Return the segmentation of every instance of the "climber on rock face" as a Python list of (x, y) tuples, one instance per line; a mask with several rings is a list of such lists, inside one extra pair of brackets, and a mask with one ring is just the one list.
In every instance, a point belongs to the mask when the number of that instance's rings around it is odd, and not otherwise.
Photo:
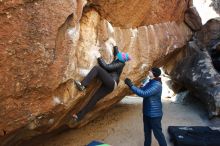
[(116, 89), (119, 82), (119, 79), (125, 65), (125, 62), (129, 61), (131, 59), (128, 53), (119, 52), (117, 46), (115, 46), (113, 47), (114, 51), (114, 59), (110, 64), (106, 64), (106, 62), (98, 55), (96, 56), (98, 60), (98, 62), (100, 66), (94, 66), (88, 74), (81, 82), (76, 80), (75, 79), (75, 83), (79, 90), (84, 90), (91, 82), (94, 78), (96, 78), (100, 79), (102, 83), (100, 88), (98, 88), (96, 92), (95, 92), (86, 106), (78, 113), (73, 113), (72, 116), (76, 121), (81, 120), (83, 116), (93, 108), (97, 102), (115, 89)]
[(146, 83), (145, 83), (139, 88), (135, 86), (129, 78), (126, 78), (124, 82), (127, 84), (132, 91), (133, 92), (144, 99), (143, 102), (143, 115), (144, 129), (144, 133), (145, 139), (144, 146), (150, 146), (151, 144), (151, 139), (152, 138), (151, 134), (153, 130), (154, 135), (158, 142), (160, 146), (167, 146), (165, 138), (163, 133), (162, 132), (161, 122), (163, 113), (162, 110), (161, 93), (162, 95), (162, 84), (160, 76), (161, 72), (162, 71), (158, 68), (154, 67), (149, 72), (149, 76), (150, 80)]

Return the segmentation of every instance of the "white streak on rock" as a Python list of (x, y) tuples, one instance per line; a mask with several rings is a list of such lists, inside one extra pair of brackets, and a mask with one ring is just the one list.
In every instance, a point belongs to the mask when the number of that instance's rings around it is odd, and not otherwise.
[(107, 21), (107, 25), (108, 31), (110, 34), (114, 33), (114, 30), (111, 24)]
[(54, 105), (61, 104), (61, 102), (60, 97), (53, 97), (53, 101)]
[(90, 70), (81, 68), (79, 70), (79, 74), (84, 77), (88, 74)]
[(74, 38), (75, 37), (77, 33), (77, 30), (74, 26), (73, 28), (69, 28), (67, 31), (68, 34), (70, 38)]

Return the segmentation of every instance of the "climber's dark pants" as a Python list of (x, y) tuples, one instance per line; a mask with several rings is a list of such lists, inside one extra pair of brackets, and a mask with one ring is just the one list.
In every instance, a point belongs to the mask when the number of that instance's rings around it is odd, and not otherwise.
[(114, 89), (115, 82), (110, 74), (105, 70), (99, 66), (96, 66), (92, 68), (92, 69), (89, 73), (84, 79), (81, 83), (84, 87), (85, 86), (89, 85), (92, 80), (96, 77), (102, 81), (102, 84), (100, 88), (98, 89), (97, 90), (91, 98), (87, 105), (77, 114), (79, 121), (87, 112), (91, 111), (91, 110), (100, 99), (104, 97), (108, 94), (112, 92)]

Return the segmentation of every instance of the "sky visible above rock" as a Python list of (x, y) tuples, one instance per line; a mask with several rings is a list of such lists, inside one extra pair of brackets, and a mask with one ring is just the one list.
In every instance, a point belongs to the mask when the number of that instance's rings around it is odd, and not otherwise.
[(196, 8), (202, 20), (202, 24), (205, 24), (209, 19), (217, 17), (220, 17), (220, 15), (216, 13), (216, 12), (212, 6), (210, 5), (215, 1), (211, 0), (193, 0), (193, 4)]

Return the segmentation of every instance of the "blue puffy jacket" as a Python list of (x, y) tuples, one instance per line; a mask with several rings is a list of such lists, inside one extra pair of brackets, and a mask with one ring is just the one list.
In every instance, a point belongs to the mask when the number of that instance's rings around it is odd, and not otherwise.
[(162, 90), (162, 83), (160, 81), (153, 79), (152, 79), (143, 87), (139, 88), (135, 86), (132, 86), (131, 89), (133, 92), (139, 96), (144, 98), (143, 103), (143, 113), (145, 116), (152, 117), (161, 117), (163, 115), (162, 108), (161, 98)]

